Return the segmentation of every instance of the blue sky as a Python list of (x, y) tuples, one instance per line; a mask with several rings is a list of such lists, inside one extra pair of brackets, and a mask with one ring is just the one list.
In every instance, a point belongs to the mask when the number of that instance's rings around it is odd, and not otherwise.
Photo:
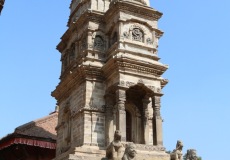
[[(174, 150), (177, 139), (181, 139), (184, 143), (184, 154), (188, 148), (197, 148), (198, 155), (202, 156), (204, 160), (226, 159), (228, 157), (229, 139), (230, 131), (229, 126), (230, 118), (229, 113), (230, 99), (229, 101), (230, 81), (229, 69), (230, 67), (229, 59), (230, 33), (230, 1), (226, 0), (211, 0), (207, 1), (193, 0), (151, 0), (152, 7), (164, 13), (159, 23), (159, 28), (165, 32), (164, 36), (159, 40), (159, 55), (162, 62), (171, 66), (163, 77), (169, 79), (169, 84), (163, 89), (164, 95), (162, 99), (162, 115), (164, 119), (164, 145), (167, 150)], [(54, 110), (56, 101), (50, 95), (59, 81), (60, 67), (60, 55), (55, 48), (66, 28), (69, 12), (69, 1), (52, 1), (43, 0), (31, 2), (27, 0), (13, 1), (7, 0), (0, 19), (0, 54), (1, 52), (0, 65), (1, 80), (0, 87), (0, 108), (1, 112), (0, 121), (0, 137), (12, 132), (15, 127), (35, 119), (45, 116)]]

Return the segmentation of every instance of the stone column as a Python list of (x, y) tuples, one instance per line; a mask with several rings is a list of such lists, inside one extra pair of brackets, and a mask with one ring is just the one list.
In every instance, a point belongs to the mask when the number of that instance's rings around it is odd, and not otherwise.
[(142, 100), (143, 102), (143, 106), (144, 118), (143, 116), (144, 120), (143, 118), (144, 128), (144, 144), (149, 144), (149, 123), (148, 119), (149, 121), (149, 116), (148, 105), (150, 102), (149, 97), (147, 96)]
[(153, 125), (154, 129), (152, 129), (156, 132), (154, 132), (155, 136), (153, 135), (154, 136), (153, 139), (154, 143), (152, 144), (157, 145), (163, 145), (162, 127), (162, 120), (160, 112), (161, 104), (160, 105), (161, 95), (154, 95), (156, 96), (152, 97), (153, 107), (154, 112), (153, 117)]
[(123, 30), (123, 21), (121, 20), (119, 20), (119, 24), (118, 33), (118, 41), (120, 41), (122, 37), (123, 33), (122, 34)]
[(105, 125), (106, 129), (105, 127), (106, 133), (105, 131), (106, 141), (106, 146), (108, 146), (110, 142), (114, 141), (113, 140), (114, 132), (114, 123), (113, 108), (114, 104), (113, 103), (113, 99), (112, 95), (106, 94), (105, 99), (106, 103), (105, 110), (105, 115), (106, 113), (105, 118), (106, 118)]
[(116, 122), (116, 130), (120, 130), (121, 132), (122, 137), (121, 138), (122, 141), (126, 141), (126, 116), (125, 107), (126, 95), (126, 91), (124, 89), (118, 88), (116, 92), (116, 105), (117, 109)]
[(87, 43), (86, 46), (87, 44), (87, 49), (92, 49), (93, 47), (92, 35), (92, 31), (88, 31), (87, 39)]

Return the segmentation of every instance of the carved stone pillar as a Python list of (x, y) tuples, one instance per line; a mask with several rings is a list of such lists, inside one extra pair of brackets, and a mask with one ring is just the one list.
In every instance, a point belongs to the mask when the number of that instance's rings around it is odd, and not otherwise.
[(148, 122), (149, 116), (148, 105), (150, 102), (149, 98), (147, 95), (145, 98), (144, 96), (143, 103), (143, 110), (144, 114), (143, 116), (144, 120), (143, 118), (144, 128), (144, 144), (149, 144), (149, 120)]
[(118, 88), (116, 92), (116, 104), (117, 108), (116, 123), (116, 130), (120, 130), (121, 134), (121, 139), (122, 141), (126, 141), (126, 116), (125, 107), (126, 95), (126, 91), (124, 89)]
[(92, 37), (92, 33), (93, 32), (89, 31), (87, 37), (87, 43), (88, 41), (87, 46), (88, 49), (92, 49), (93, 47)]
[(105, 110), (106, 115), (105, 116), (106, 120), (105, 124), (106, 130), (106, 135), (105, 133), (106, 139), (106, 145), (107, 147), (109, 143), (112, 142), (113, 138), (114, 130), (114, 123), (113, 108), (114, 104), (113, 103), (113, 99), (112, 95), (106, 95), (105, 98), (106, 103)]
[(152, 97), (153, 107), (153, 128), (154, 126), (153, 130), (154, 132), (153, 137), (154, 135), (153, 140), (154, 141), (153, 144), (156, 145), (163, 145), (162, 124), (162, 120), (160, 112), (161, 104), (160, 105), (161, 96), (155, 95), (156, 96)]
[(118, 34), (119, 32), (118, 37), (119, 42), (120, 41), (122, 37), (121, 37), (123, 34), (122, 35), (123, 23), (120, 19), (119, 23)]

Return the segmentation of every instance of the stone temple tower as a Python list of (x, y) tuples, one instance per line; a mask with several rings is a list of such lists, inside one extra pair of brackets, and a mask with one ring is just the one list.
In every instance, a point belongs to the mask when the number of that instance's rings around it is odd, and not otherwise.
[(126, 144), (132, 142), (136, 144), (138, 160), (169, 160), (169, 155), (165, 153), (165, 149), (163, 146), (162, 129), (161, 104), (162, 88), (169, 82), (161, 76), (167, 70), (168, 66), (161, 63), (157, 54), (158, 40), (162, 36), (163, 32), (159, 30), (157, 24), (163, 14), (150, 7), (149, 0), (71, 0), (70, 13), (67, 30), (61, 38), (61, 41), (57, 47), (61, 54), (62, 69), (61, 70), (60, 82), (52, 93), (52, 96), (55, 97), (60, 108), (59, 113), (57, 131), (57, 151), (55, 160), (93, 159), (100, 160), (105, 156), (105, 152), (106, 146), (113, 140), (114, 130), (120, 130), (122, 144)]

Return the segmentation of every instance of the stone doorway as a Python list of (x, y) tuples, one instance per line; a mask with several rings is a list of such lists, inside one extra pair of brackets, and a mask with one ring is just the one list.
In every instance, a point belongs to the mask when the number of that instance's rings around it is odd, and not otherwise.
[(126, 141), (128, 142), (132, 142), (132, 120), (131, 113), (130, 112), (126, 110)]
[[(146, 111), (148, 111), (148, 104), (150, 101), (146, 104), (145, 105), (146, 101), (145, 100), (150, 98), (149, 95), (153, 94), (148, 88), (143, 85), (135, 85), (126, 90), (126, 101), (125, 105), (126, 115), (126, 141), (129, 142), (133, 142), (139, 144), (144, 144), (149, 143), (148, 139), (146, 142), (146, 135), (148, 138), (149, 133), (146, 133), (145, 129), (148, 124), (147, 125), (145, 120), (147, 115), (146, 116)], [(149, 132), (149, 131), (150, 130), (146, 131)]]

